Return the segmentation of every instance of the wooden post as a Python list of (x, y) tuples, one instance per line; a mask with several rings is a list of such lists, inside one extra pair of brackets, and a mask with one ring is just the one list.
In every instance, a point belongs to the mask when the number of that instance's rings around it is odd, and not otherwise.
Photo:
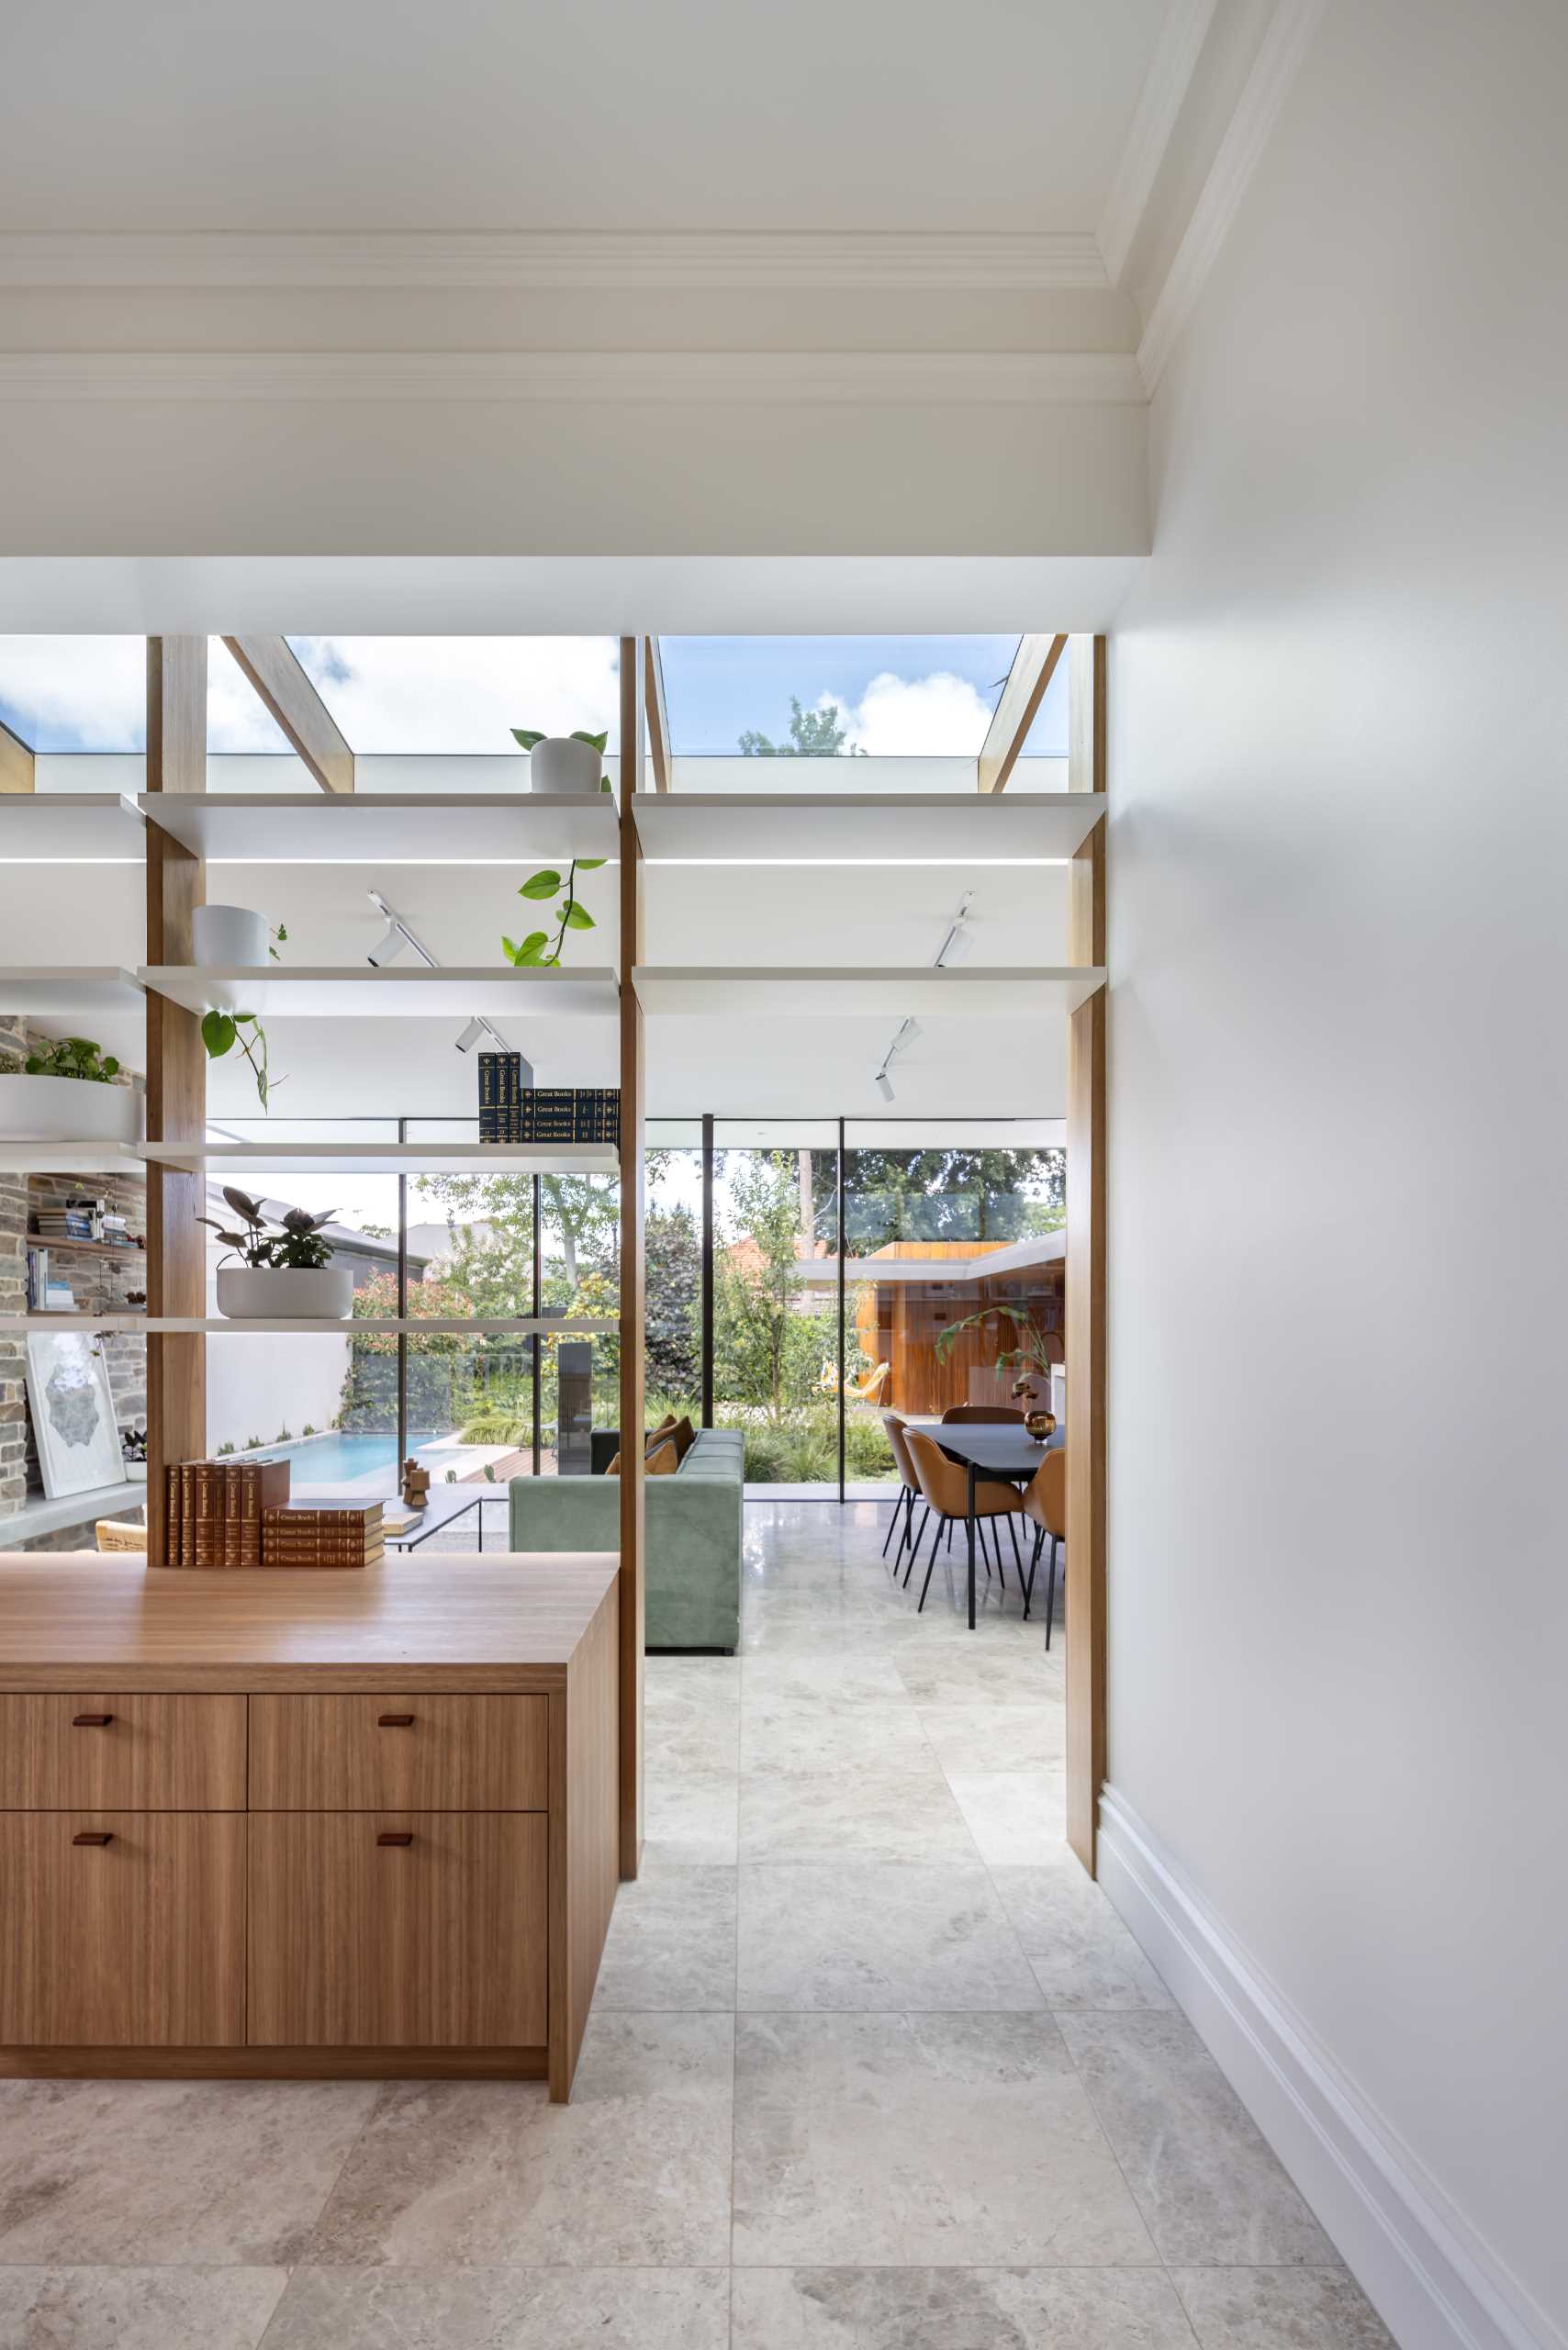
[[(1097, 1807), (1106, 1761), (1106, 1159), (1105, 1155), (1106, 1001), (1102, 988), (1070, 1018), (1067, 1074), (1066, 1422), (1067, 1610), (1066, 1615), (1067, 1782), (1067, 1841), (1092, 1874), (1095, 1872)], [(1106, 772), (1106, 640), (1074, 636), (1070, 652), (1070, 789), (1104, 792)], [(1102, 966), (1105, 960), (1105, 821), (1102, 817), (1073, 859), (1070, 876), (1069, 963)]]
[(0, 794), (32, 793), (35, 789), (35, 758), (33, 750), (0, 722)]
[(620, 639), (620, 1027), (621, 1217), (620, 1231), (620, 1707), (621, 1877), (630, 1880), (638, 1874), (643, 1832), (643, 1687), (644, 1636), (644, 1495), (643, 1435), (644, 1420), (644, 1023), (633, 977), (642, 951), (642, 857), (632, 802), (642, 776), (643, 643), (634, 636)]
[[(147, 1336), (149, 1566), (168, 1565), (165, 1475), (166, 1465), (206, 1453), (205, 1337), (201, 1334)], [(147, 724), (146, 791), (206, 791), (207, 638), (150, 637), (147, 643)], [(197, 1223), (205, 1193), (204, 1174), (149, 1164), (147, 1174), (148, 1309), (150, 1315), (201, 1316), (206, 1310), (205, 1229)], [(150, 1139), (201, 1143), (205, 1136), (206, 1058), (197, 1015), (149, 992), (146, 998), (147, 1131)], [(151, 966), (193, 961), (192, 912), (205, 899), (204, 862), (150, 822), (146, 836), (146, 959)]]

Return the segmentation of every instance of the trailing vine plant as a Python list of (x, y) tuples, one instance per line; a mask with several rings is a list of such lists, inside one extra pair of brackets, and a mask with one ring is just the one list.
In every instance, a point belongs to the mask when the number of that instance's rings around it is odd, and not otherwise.
[[(597, 869), (607, 862), (602, 858), (574, 857), (565, 877), (557, 868), (546, 867), (534, 872), (517, 890), (521, 898), (539, 903), (551, 903), (555, 930), (553, 939), (548, 930), (534, 930), (519, 942), (503, 935), (502, 946), (509, 961), (516, 968), (559, 967), (567, 930), (596, 928), (595, 920), (577, 896), (577, 873)], [(545, 736), (539, 731), (514, 728), (510, 732), (522, 748), (531, 752)], [(603, 757), (609, 733), (592, 734), (577, 730), (571, 738), (589, 744)], [(600, 792), (612, 790), (609, 775), (600, 776)]]

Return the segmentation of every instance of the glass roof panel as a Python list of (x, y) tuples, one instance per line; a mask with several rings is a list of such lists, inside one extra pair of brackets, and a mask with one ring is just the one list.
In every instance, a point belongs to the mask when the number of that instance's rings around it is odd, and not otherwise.
[(345, 739), (357, 755), (514, 755), (513, 727), (556, 733), (608, 732), (614, 751), (618, 714), (618, 644), (614, 637), (314, 636), (288, 640)]
[(0, 635), (0, 721), (35, 752), (141, 752), (145, 745), (145, 640), (140, 635)]
[(1069, 685), (1070, 659), (1065, 653), (1058, 661), (1025, 741), (1020, 758), (1064, 758), (1068, 755), (1069, 735)]
[(812, 637), (662, 637), (660, 644), (673, 752), (676, 755), (734, 755), (749, 749), (766, 756), (765, 744), (787, 753), (864, 753), (869, 756), (977, 756), (1020, 640), (1014, 635)]

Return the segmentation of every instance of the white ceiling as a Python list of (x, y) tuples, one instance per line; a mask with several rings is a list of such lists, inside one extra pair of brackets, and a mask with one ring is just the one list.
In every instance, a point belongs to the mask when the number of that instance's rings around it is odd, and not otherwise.
[(374, 229), (1092, 230), (1100, 216), (1166, 12), (1159, 0), (904, 0), (879, 6), (798, 0), (787, 14), (724, 0), (582, 6), (582, 0), (450, 0), (434, 9), (417, 0), (277, 0), (264, 12), (177, 0), (140, 11), (115, 0), (23, 0), (6, 12), (6, 83), (27, 101), (11, 106), (0, 151), (0, 215), (9, 231)]

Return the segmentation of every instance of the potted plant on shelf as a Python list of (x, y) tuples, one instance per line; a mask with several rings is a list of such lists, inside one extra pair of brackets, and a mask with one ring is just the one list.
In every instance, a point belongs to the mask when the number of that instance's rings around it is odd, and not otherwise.
[(207, 1217), (197, 1219), (218, 1232), (219, 1239), (240, 1254), (240, 1264), (220, 1266), (216, 1279), (218, 1313), (231, 1319), (348, 1319), (353, 1307), (353, 1273), (330, 1265), (333, 1248), (321, 1236), (335, 1211), (316, 1216), (294, 1208), (276, 1219), (269, 1218), (261, 1204), (235, 1187), (224, 1186), (223, 1196), (244, 1228), (233, 1231)]
[(514, 739), (530, 755), (530, 789), (535, 794), (553, 796), (579, 796), (610, 791), (610, 782), (600, 767), (609, 733), (590, 734), (580, 730), (566, 737), (550, 737), (538, 731), (516, 728), (511, 730)]
[(113, 1056), (103, 1057), (96, 1042), (81, 1037), (39, 1040), (26, 1055), (0, 1054), (0, 1135), (8, 1140), (134, 1142), (141, 1138), (144, 1098), (139, 1088), (114, 1083), (121, 1066)]
[(127, 1481), (146, 1483), (148, 1472), (147, 1451), (147, 1429), (143, 1427), (120, 1430), (120, 1440)]

